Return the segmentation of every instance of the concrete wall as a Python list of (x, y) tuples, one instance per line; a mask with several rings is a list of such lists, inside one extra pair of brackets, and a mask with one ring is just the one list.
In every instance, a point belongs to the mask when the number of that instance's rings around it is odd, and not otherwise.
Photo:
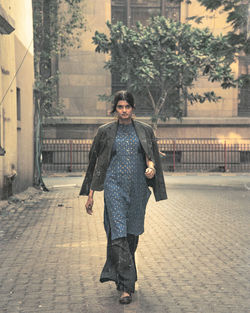
[[(62, 73), (60, 84), (60, 96), (63, 98), (65, 106), (65, 115), (66, 119), (55, 118), (51, 120), (45, 126), (44, 137), (49, 138), (93, 138), (93, 137), (98, 126), (113, 119), (108, 118), (106, 112), (111, 108), (98, 100), (98, 94), (108, 93), (110, 89), (111, 83), (109, 72), (103, 69), (105, 58), (106, 56), (95, 53), (92, 38), (95, 30), (107, 32), (107, 28), (104, 23), (110, 19), (111, 11), (111, 0), (100, 1), (92, 1), (86, 0), (83, 9), (88, 23), (87, 32), (82, 33), (82, 47), (80, 50), (72, 51), (68, 57), (60, 60), (60, 69)], [(242, 119), (237, 117), (238, 95), (238, 89), (232, 89), (224, 90), (217, 84), (211, 84), (205, 79), (201, 79), (196, 83), (195, 87), (199, 92), (211, 90), (215, 90), (216, 94), (223, 99), (216, 103), (207, 103), (188, 105), (187, 112), (187, 116), (181, 123), (175, 119), (160, 124), (157, 133), (160, 137), (184, 137), (205, 138), (221, 136), (228, 137), (230, 133), (244, 137), (250, 137), (250, 126), (249, 119)], [(186, 22), (186, 18), (194, 15), (205, 16), (202, 25), (194, 24), (197, 27), (209, 27), (216, 34), (224, 33), (230, 30), (225, 23), (226, 19), (226, 15), (221, 13), (212, 13), (207, 11), (198, 4), (198, 1), (193, 0), (192, 4), (188, 5), (183, 2), (181, 6), (181, 18), (182, 22)], [(232, 68), (237, 78), (238, 73), (238, 63), (234, 63)]]
[[(240, 117), (242, 118), (219, 118), (221, 117), (213, 118), (205, 117), (201, 118), (187, 117), (180, 121), (173, 118), (164, 122), (159, 122), (157, 131), (156, 133), (157, 137), (166, 138), (233, 138), (237, 139), (244, 138), (250, 138), (250, 118)], [(110, 117), (96, 118), (94, 123), (94, 119), (90, 117), (77, 117), (75, 118), (65, 119), (55, 118), (47, 120), (47, 125), (45, 125), (45, 131), (44, 138), (56, 139), (93, 139), (98, 127), (101, 125), (116, 120)], [(136, 120), (151, 124), (150, 118), (144, 118), (140, 117)]]
[[(233, 117), (237, 116), (238, 94), (238, 88), (222, 89), (218, 83), (211, 83), (206, 80), (208, 79), (200, 78), (194, 86), (194, 92), (203, 93), (207, 91), (215, 91), (216, 95), (222, 97), (222, 99), (215, 103), (211, 103), (207, 101), (201, 104), (200, 103), (196, 103), (192, 105), (188, 105), (187, 112), (187, 117)], [(219, 10), (215, 12), (206, 11), (205, 7), (201, 6), (197, 0), (192, 0), (190, 5), (183, 1), (181, 8), (181, 21), (186, 23), (186, 18), (194, 16), (204, 16), (201, 24), (198, 24), (193, 21), (187, 21), (195, 27), (203, 28), (208, 27), (212, 31), (214, 35), (218, 35), (227, 33), (230, 29), (229, 25), (226, 23), (226, 19), (227, 15)], [(238, 62), (235, 62), (232, 67), (235, 77), (238, 77)]]
[(221, 139), (226, 138), (237, 139), (246, 138), (250, 138), (250, 118), (225, 118), (215, 117), (211, 118), (203, 117), (195, 118), (193, 117), (191, 118), (188, 117), (183, 119), (183, 121), (178, 121), (171, 119), (164, 123), (159, 123), (157, 131), (157, 137), (178, 138), (217, 138)]
[[(1, 198), (6, 195), (6, 183), (10, 183), (7, 177), (12, 175), (16, 170), (17, 176), (13, 183), (12, 189), (15, 193), (23, 190), (33, 183), (33, 86), (34, 78), (33, 65), (32, 26), (32, 4), (31, 0), (22, 0), (20, 1), (6, 1), (0, 5), (0, 15), (2, 10), (6, 18), (10, 22), (14, 29), (10, 34), (0, 34), (0, 64), (1, 68), (0, 77), (0, 97), (2, 101), (0, 106), (1, 122), (1, 145), (6, 151), (5, 155), (0, 157), (0, 180)], [(20, 88), (21, 119), (17, 122), (17, 88)]]
[(16, 86), (20, 89), (21, 103), (21, 118), (18, 122), (17, 152), (18, 158), (17, 171), (18, 175), (14, 185), (15, 189), (14, 191), (20, 191), (33, 184), (33, 165), (34, 155), (33, 150), (34, 146), (33, 139), (34, 132), (33, 127), (33, 116), (34, 112), (33, 97), (34, 70), (33, 57), (33, 31), (32, 8), (32, 0), (23, 0), (15, 3), (14, 10), (16, 27), (15, 36), (15, 47), (16, 69), (20, 68), (16, 77)]
[[(34, 113), (33, 102), (33, 56), (32, 54), (28, 53), (24, 62), (17, 76), (16, 82), (16, 86), (20, 89), (21, 103), (21, 118), (18, 122), (17, 143), (17, 151), (18, 159), (17, 170), (18, 174), (17, 178), (15, 182), (15, 191), (20, 191), (33, 184), (33, 179), (34, 143), (33, 139), (34, 135), (33, 124), (33, 117)], [(15, 41), (16, 55), (16, 65), (21, 64), (22, 60), (27, 48), (23, 44), (17, 37)], [(28, 76), (27, 73), (31, 73)]]
[[(1, 103), (0, 107), (1, 121), (1, 145), (6, 152), (4, 156), (0, 156), (0, 179), (1, 197), (2, 197), (5, 178), (7, 175), (11, 175), (12, 169), (12, 163), (15, 168), (17, 165), (17, 138), (16, 134), (17, 130), (16, 111), (16, 92), (15, 94), (16, 85), (14, 80), (11, 86), (12, 79), (15, 74), (15, 56), (14, 33), (10, 34), (0, 34), (0, 63), (1, 67), (0, 78), (0, 89)], [(14, 26), (14, 21), (11, 15), (11, 10), (6, 2), (0, 6), (3, 13), (4, 11), (4, 17), (13, 28)]]
[[(92, 41), (92, 37), (95, 31), (107, 32), (106, 21), (111, 19), (111, 0), (86, 1), (83, 8), (87, 21), (87, 32), (83, 32), (81, 41), (82, 45), (81, 49), (70, 52), (69, 56), (60, 60), (60, 70), (62, 74), (60, 80), (60, 94), (65, 106), (65, 115), (69, 117), (84, 116), (95, 117), (106, 116), (109, 108), (102, 102), (98, 101), (98, 95), (109, 91), (111, 82), (109, 72), (103, 69), (104, 63), (107, 57), (106, 55), (95, 53)], [(205, 79), (201, 78), (195, 85), (194, 91), (203, 92), (211, 90), (215, 90), (217, 95), (223, 99), (216, 103), (210, 103), (207, 101), (201, 104), (197, 103), (192, 105), (188, 105), (187, 112), (187, 116), (192, 117), (232, 117), (237, 116), (238, 90), (234, 89), (224, 90), (216, 83), (210, 83)], [(181, 21), (186, 23), (186, 18), (196, 15), (204, 17), (202, 24), (197, 24), (191, 21), (190, 22), (193, 26), (202, 28), (209, 27), (215, 35), (229, 31), (228, 25), (226, 25), (226, 15), (218, 12), (214, 13), (205, 10), (205, 7), (201, 7), (197, 0), (193, 0), (191, 4), (184, 2), (181, 5)], [(238, 74), (238, 64), (236, 63), (232, 66), (236, 77)]]
[(83, 32), (81, 41), (82, 45), (80, 49), (70, 52), (68, 56), (59, 60), (59, 69), (61, 73), (59, 91), (60, 98), (62, 99), (65, 107), (64, 111), (66, 116), (106, 116), (107, 109), (105, 103), (98, 100), (98, 94), (110, 93), (110, 86), (111, 82), (109, 72), (103, 69), (104, 63), (107, 57), (102, 54), (95, 53), (95, 48), (92, 42), (92, 37), (97, 29), (103, 32), (107, 32), (107, 28), (104, 23), (111, 18), (111, 4), (109, 0), (98, 0), (96, 1), (85, 1), (83, 9), (87, 20), (87, 32)]

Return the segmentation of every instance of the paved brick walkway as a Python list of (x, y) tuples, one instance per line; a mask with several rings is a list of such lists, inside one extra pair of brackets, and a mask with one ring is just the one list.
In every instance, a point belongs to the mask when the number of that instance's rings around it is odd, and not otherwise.
[(31, 312), (52, 313), (135, 313), (250, 313), (250, 259), (249, 246), (250, 194), (249, 190), (219, 189), (198, 190), (194, 191), (176, 186), (168, 189), (169, 200), (155, 203), (152, 195), (147, 210), (145, 233), (140, 239), (137, 256), (139, 278), (133, 301), (129, 306), (121, 306), (118, 302), (118, 294), (112, 283), (99, 284), (99, 275), (105, 260), (106, 240), (102, 222), (103, 208), (103, 193), (95, 193), (95, 214), (89, 217), (83, 210), (84, 198), (78, 198), (79, 188), (56, 188), (47, 193), (37, 193), (35, 197), (14, 203), (0, 211), (0, 313), (27, 313)]

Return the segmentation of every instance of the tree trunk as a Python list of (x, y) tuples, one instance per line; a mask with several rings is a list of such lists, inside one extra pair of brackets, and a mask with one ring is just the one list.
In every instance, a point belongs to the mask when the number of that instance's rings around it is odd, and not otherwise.
[(33, 182), (35, 187), (39, 187), (43, 189), (43, 191), (48, 191), (47, 187), (46, 187), (42, 177), (42, 129), (41, 125), (42, 125), (41, 121), (40, 106), (39, 96), (35, 93), (35, 98), (34, 100), (35, 104), (34, 125), (34, 133), (35, 131), (34, 138), (34, 182)]
[[(41, 1), (33, 0), (33, 11), (36, 15), (35, 19), (40, 21), (34, 26), (38, 27), (35, 30), (38, 35), (36, 39), (34, 44), (35, 60), (34, 64), (35, 68), (35, 77), (42, 77), (42, 81), (46, 81), (46, 79), (50, 77), (51, 67), (51, 61), (48, 57), (50, 49), (50, 43), (49, 39), (50, 33), (50, 0), (39, 0)], [(34, 186), (42, 188), (44, 191), (48, 191), (43, 181), (42, 174), (42, 122), (41, 124), (42, 116), (42, 112), (41, 108), (44, 100), (40, 93), (35, 91), (34, 94), (35, 111), (34, 118), (34, 180)]]

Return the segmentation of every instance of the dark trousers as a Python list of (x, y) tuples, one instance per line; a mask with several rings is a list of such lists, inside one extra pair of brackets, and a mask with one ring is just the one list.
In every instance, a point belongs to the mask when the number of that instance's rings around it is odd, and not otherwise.
[(134, 292), (135, 286), (135, 282), (137, 279), (137, 273), (135, 261), (135, 252), (138, 245), (139, 236), (128, 234), (127, 237), (124, 237), (113, 240), (109, 237), (107, 247), (107, 259), (101, 274), (100, 280), (101, 282), (110, 281), (114, 281), (116, 284), (118, 290), (129, 292), (129, 293)]

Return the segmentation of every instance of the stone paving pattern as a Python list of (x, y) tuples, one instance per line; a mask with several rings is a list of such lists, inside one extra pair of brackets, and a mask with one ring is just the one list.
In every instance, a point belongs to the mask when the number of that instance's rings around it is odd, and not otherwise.
[(106, 240), (103, 224), (103, 192), (95, 193), (94, 216), (88, 216), (83, 209), (85, 197), (78, 197), (79, 188), (57, 188), (45, 193), (37, 192), (35, 196), (9, 205), (0, 211), (0, 313), (32, 313), (36, 312), (65, 313), (72, 312), (81, 313), (194, 313), (250, 313), (250, 266), (249, 241), (250, 199), (248, 190), (221, 189), (195, 190), (175, 187), (168, 190), (169, 200), (156, 203), (151, 195), (147, 210), (145, 232), (140, 238), (139, 245), (136, 257), (139, 277), (132, 303), (125, 307), (118, 303), (119, 294), (115, 289), (113, 283), (99, 283), (99, 275), (105, 260)]

